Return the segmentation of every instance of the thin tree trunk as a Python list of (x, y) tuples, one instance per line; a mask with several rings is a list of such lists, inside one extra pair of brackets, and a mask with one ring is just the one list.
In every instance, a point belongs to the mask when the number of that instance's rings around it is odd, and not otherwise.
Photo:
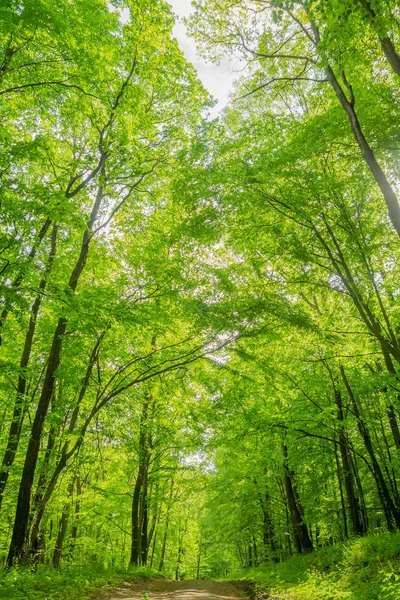
[(354, 451), (349, 455), (350, 462), (357, 488), (359, 501), (361, 516), (363, 524), (363, 528), (365, 532), (368, 532), (368, 515), (365, 500), (364, 490), (363, 489), (356, 459)]
[[(334, 91), (348, 119), (355, 139), (359, 147), (364, 160), (380, 189), (386, 203), (390, 220), (399, 237), (400, 237), (400, 205), (396, 194), (375, 156), (374, 152), (365, 137), (356, 112), (354, 107), (355, 101), (352, 88), (346, 78), (345, 74), (342, 73), (343, 81), (349, 95), (348, 99), (345, 92), (338, 80), (332, 67), (328, 63), (324, 68), (326, 77)], [(310, 18), (310, 23), (314, 36), (316, 47), (321, 41), (320, 33), (314, 21)]]
[[(54, 426), (51, 426), (48, 436), (48, 440), (44, 458), (42, 463), (36, 491), (32, 504), (31, 514), (37, 508), (40, 502), (47, 479), (50, 460), (54, 449), (56, 437), (56, 430)], [(33, 530), (30, 540), (29, 549), (32, 555), (36, 554), (38, 545), (39, 535), (39, 526)], [(29, 537), (29, 533), (32, 523), (31, 517), (30, 517), (27, 529), (27, 537)]]
[(352, 403), (353, 411), (357, 419), (358, 427), (359, 431), (371, 460), (373, 472), (377, 487), (379, 497), (381, 501), (389, 531), (392, 531), (400, 527), (400, 514), (394, 503), (389, 491), (380, 466), (376, 457), (369, 432), (360, 414), (357, 402), (349, 383), (342, 364), (340, 370), (347, 392)]
[(198, 554), (197, 561), (196, 576), (196, 580), (199, 580), (201, 563), (201, 545), (199, 544)]
[(339, 445), (342, 461), (345, 486), (349, 511), (353, 534), (358, 535), (365, 535), (367, 531), (364, 531), (360, 511), (359, 502), (355, 492), (354, 479), (350, 461), (350, 451), (346, 433), (343, 424), (344, 417), (341, 394), (339, 390), (335, 389), (334, 391), (337, 410), (337, 416), (339, 423)]
[(178, 553), (176, 569), (175, 576), (176, 580), (179, 581), (181, 577), (181, 566), (185, 550), (183, 545), (184, 541), (184, 537), (186, 532), (186, 523), (183, 529), (183, 530), (179, 532), (178, 539)]
[[(46, 234), (51, 224), (51, 220), (47, 218), (38, 235), (38, 238), (35, 244), (33, 245), (28, 257), (31, 261), (34, 258), (40, 245)], [(0, 346), (2, 345), (3, 339), (2, 333), (2, 329), (8, 316), (10, 307), (6, 304), (0, 315)], [(16, 291), (20, 286), (24, 278), (24, 272), (20, 271), (13, 283), (11, 287), (11, 291)]]
[(71, 500), (73, 495), (74, 483), (74, 479), (69, 486), (68, 492), (68, 496), (70, 500), (65, 503), (64, 506), (59, 524), (59, 528), (56, 542), (53, 555), (53, 566), (56, 570), (59, 568), (62, 554), (64, 541), (67, 529), (68, 523), (71, 507)]
[(152, 546), (150, 562), (150, 568), (154, 567), (153, 566), (154, 557), (156, 544), (157, 536), (157, 529), (154, 534), (152, 542)]
[(342, 511), (343, 523), (344, 539), (348, 539), (347, 517), (344, 497), (343, 490), (342, 477), (336, 442), (334, 445), (334, 451), (336, 466), (337, 480), (338, 478), (339, 491)]
[(254, 566), (257, 567), (259, 563), (258, 562), (257, 546), (255, 537), (253, 534), (253, 546), (254, 562)]
[(77, 538), (78, 526), (79, 517), (81, 508), (81, 503), (80, 496), (82, 492), (82, 488), (79, 476), (76, 476), (76, 494), (77, 496), (75, 506), (74, 516), (74, 520), (71, 532), (71, 537), (70, 556), (72, 559), (74, 552), (75, 546)]
[[(46, 490), (42, 493), (38, 503), (36, 513), (34, 517), (32, 525), (31, 538), (37, 536), (46, 507), (56, 486), (59, 476), (67, 464), (68, 459), (79, 450), (83, 440), (83, 436), (81, 431), (81, 435), (76, 442), (71, 451), (68, 450), (68, 440), (63, 446), (60, 457), (54, 468), (53, 474), (49, 479), (47, 485)], [(105, 334), (105, 330), (99, 337), (92, 351), (84, 378), (82, 380), (77, 402), (71, 417), (68, 429), (68, 434), (74, 433), (75, 427), (79, 414), (79, 409), (87, 391), (94, 366), (98, 356), (100, 346)]]
[(32, 305), (30, 318), (19, 367), (20, 367), (17, 388), (17, 392), (13, 411), (12, 420), (10, 425), (7, 443), (0, 471), (0, 509), (1, 509), (4, 493), (12, 466), (18, 449), (24, 417), (24, 403), (26, 391), (27, 379), (27, 370), (31, 355), (33, 341), (36, 328), (36, 322), (41, 302), (53, 264), (56, 251), (57, 231), (57, 227), (55, 224), (52, 231), (51, 245), (48, 262), (44, 273), (39, 285), (39, 293)]
[[(67, 318), (60, 317), (54, 333), (41, 394), (32, 426), (30, 438), (28, 444), (18, 495), (16, 511), (12, 536), (7, 561), (11, 567), (15, 560), (21, 561), (25, 559), (27, 535), (29, 520), (32, 488), (34, 480), (44, 425), (54, 388), (55, 375), (60, 363), (62, 345), (68, 322)], [(99, 186), (86, 231), (84, 233), (79, 257), (71, 274), (68, 285), (71, 291), (75, 292), (81, 275), (85, 266), (89, 251), (90, 242), (92, 238), (92, 231), (103, 197), (103, 186)]]
[(394, 73), (400, 76), (400, 57), (397, 53), (394, 45), (387, 33), (380, 25), (376, 26), (377, 15), (368, 0), (359, 0), (367, 13), (370, 17), (370, 23), (373, 30), (377, 33), (382, 50)]
[(174, 483), (174, 479), (172, 479), (171, 482), (170, 490), (167, 507), (165, 525), (160, 558), (159, 570), (161, 573), (164, 565), (166, 548), (168, 534), (169, 524), (170, 512), (173, 494)]
[[(139, 462), (137, 475), (133, 493), (131, 514), (132, 520), (132, 538), (130, 563), (136, 566), (140, 566), (143, 558), (142, 552), (143, 534), (142, 528), (143, 524), (143, 511), (141, 508), (145, 499), (145, 491), (147, 480), (148, 427), (148, 421), (149, 399), (146, 395), (143, 404), (140, 422), (138, 458)], [(147, 531), (146, 533), (146, 542), (147, 540)]]
[(294, 542), (298, 553), (309, 552), (313, 551), (313, 546), (306, 525), (303, 520), (303, 511), (293, 479), (293, 474), (289, 468), (288, 464), (287, 449), (286, 445), (282, 443), (283, 465), (283, 478), (286, 496), (287, 505), (292, 524)]
[[(147, 565), (148, 547), (148, 493), (148, 489), (147, 482), (143, 485), (142, 501), (143, 505), (142, 516), (141, 541), (142, 565)], [(146, 480), (148, 476), (146, 472)]]

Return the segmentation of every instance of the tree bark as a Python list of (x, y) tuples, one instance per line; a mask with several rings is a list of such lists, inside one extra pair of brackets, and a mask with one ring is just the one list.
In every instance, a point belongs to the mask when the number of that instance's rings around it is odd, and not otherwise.
[(143, 535), (144, 513), (143, 509), (146, 505), (147, 472), (148, 468), (148, 426), (149, 398), (146, 396), (143, 403), (140, 423), (139, 440), (138, 457), (139, 463), (132, 501), (132, 508), (131, 512), (132, 518), (132, 537), (130, 563), (138, 567), (142, 564), (144, 548), (142, 546), (143, 542), (147, 544), (147, 521), (146, 524), (146, 541)]
[[(7, 561), (11, 567), (15, 560), (20, 561), (24, 560), (26, 552), (27, 533), (29, 521), (32, 488), (34, 480), (44, 425), (54, 387), (55, 375), (60, 363), (62, 345), (68, 321), (63, 315), (59, 320), (55, 330), (49, 356), (43, 385), (32, 427), (24, 464), (18, 495), (16, 511), (12, 536)], [(71, 274), (68, 285), (71, 291), (75, 292), (81, 275), (86, 263), (89, 251), (90, 242), (92, 238), (92, 231), (103, 197), (103, 186), (99, 186), (96, 197), (88, 223), (87, 229), (84, 233), (79, 257)]]
[(378, 492), (384, 512), (389, 531), (393, 531), (400, 528), (400, 514), (391, 496), (378, 461), (376, 457), (369, 432), (361, 416), (355, 396), (351, 388), (343, 367), (341, 364), (340, 370), (345, 386), (352, 404), (354, 415), (356, 416), (359, 431), (371, 460), (372, 465), (372, 469), (377, 487)]
[(380, 32), (376, 30), (376, 25), (377, 16), (369, 1), (367, 0), (359, 0), (361, 4), (364, 8), (367, 13), (370, 17), (370, 22), (371, 26), (376, 32), (378, 36), (382, 50), (394, 73), (400, 76), (400, 57), (397, 53), (394, 45), (386, 31), (382, 31)]
[(53, 557), (53, 566), (55, 569), (59, 569), (62, 554), (64, 541), (67, 529), (70, 511), (71, 509), (71, 502), (73, 494), (74, 484), (74, 479), (70, 484), (68, 490), (68, 497), (69, 499), (64, 505), (61, 517), (59, 524), (59, 528), (54, 550)]
[(161, 572), (163, 568), (165, 559), (166, 547), (167, 540), (169, 527), (170, 511), (172, 502), (174, 483), (174, 479), (172, 479), (170, 489), (168, 500), (165, 525), (161, 550), (160, 562), (158, 571)]
[(342, 472), (337, 450), (337, 445), (335, 442), (334, 447), (334, 451), (336, 466), (336, 470), (339, 488), (340, 499), (341, 503), (343, 522), (343, 526), (344, 538), (348, 540), (348, 533), (347, 518), (346, 509), (343, 491), (342, 476)]
[(355, 491), (354, 478), (350, 460), (350, 452), (346, 433), (343, 424), (344, 417), (341, 394), (339, 390), (335, 389), (334, 391), (337, 410), (337, 416), (339, 423), (339, 446), (341, 455), (346, 494), (353, 534), (361, 536), (365, 535), (367, 533), (364, 529), (360, 509), (360, 505)]
[(303, 520), (303, 511), (294, 481), (293, 480), (293, 474), (288, 465), (288, 459), (287, 446), (282, 443), (283, 465), (283, 480), (285, 489), (287, 505), (292, 525), (293, 535), (293, 540), (298, 553), (305, 553), (313, 551), (313, 545), (309, 536), (307, 527)]
[(5, 490), (9, 476), (10, 470), (14, 462), (18, 448), (20, 439), (24, 415), (24, 403), (26, 391), (27, 377), (27, 370), (31, 355), (34, 336), (36, 328), (36, 322), (43, 294), (46, 288), (48, 278), (51, 272), (56, 252), (57, 228), (55, 224), (52, 231), (51, 245), (48, 262), (44, 273), (39, 285), (39, 293), (33, 303), (27, 332), (25, 338), (24, 345), (20, 361), (20, 374), (18, 378), (17, 391), (8, 437), (7, 443), (0, 471), (0, 511), (1, 508)]
[[(353, 135), (358, 145), (365, 162), (374, 178), (382, 193), (387, 207), (390, 220), (399, 237), (400, 237), (400, 205), (396, 194), (388, 180), (364, 134), (356, 112), (354, 107), (355, 101), (352, 88), (346, 78), (345, 74), (342, 73), (344, 84), (347, 89), (349, 94), (349, 99), (335, 74), (334, 70), (328, 62), (324, 69), (326, 77), (337, 97), (349, 121)], [(316, 47), (321, 41), (319, 30), (314, 21), (310, 18), (310, 23), (315, 40)]]
[[(40, 231), (36, 243), (33, 245), (28, 257), (31, 261), (34, 258), (40, 245), (46, 234), (51, 224), (51, 220), (47, 218)], [(2, 330), (9, 313), (10, 307), (6, 302), (6, 305), (3, 309), (0, 315), (0, 347), (3, 341)], [(24, 272), (20, 271), (13, 283), (10, 290), (14, 291), (17, 290), (20, 286), (24, 278)]]

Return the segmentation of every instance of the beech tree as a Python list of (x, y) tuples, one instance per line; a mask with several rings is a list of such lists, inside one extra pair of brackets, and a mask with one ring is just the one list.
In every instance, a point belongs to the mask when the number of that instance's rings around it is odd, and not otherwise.
[(398, 131), (399, 39), (396, 4), (390, 1), (220, 2), (198, 0), (188, 26), (202, 53), (214, 60), (228, 55), (240, 58), (244, 67), (228, 105), (217, 119), (209, 118), (210, 98), (173, 38), (174, 15), (167, 2), (146, 0), (109, 3), (102, 0), (49, 3), (33, 0), (17, 6), (12, 1), (0, 7), (0, 176), (2, 217), (0, 247), (1, 298), (0, 393), (0, 542), (5, 565), (45, 563), (57, 569), (87, 563), (153, 568), (175, 579), (225, 577), (236, 571), (278, 562), (356, 537), (400, 530), (399, 455), (400, 344), (399, 277)]

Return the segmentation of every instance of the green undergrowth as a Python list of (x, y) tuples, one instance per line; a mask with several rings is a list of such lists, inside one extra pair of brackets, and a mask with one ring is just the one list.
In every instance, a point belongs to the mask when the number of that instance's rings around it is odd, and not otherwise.
[[(350, 541), (344, 545), (320, 549), (311, 554), (293, 557), (284, 563), (271, 564), (246, 571), (246, 578), (256, 583), (259, 592), (266, 590), (272, 596), (276, 596), (283, 600), (337, 600), (341, 599), (364, 600), (400, 600), (400, 533), (390, 534), (372, 535)], [(257, 594), (262, 597), (263, 593)]]
[(40, 565), (34, 570), (30, 568), (15, 568), (5, 572), (0, 572), (0, 599), (5, 600), (88, 600), (95, 594), (101, 595), (111, 588), (129, 580), (150, 576), (156, 574), (149, 569), (119, 568), (107, 568), (98, 564), (88, 564), (84, 566), (68, 565), (59, 572), (49, 567)]

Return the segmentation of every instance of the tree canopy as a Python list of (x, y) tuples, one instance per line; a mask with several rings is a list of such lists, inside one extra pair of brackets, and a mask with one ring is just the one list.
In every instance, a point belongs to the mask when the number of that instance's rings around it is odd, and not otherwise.
[(196, 0), (187, 27), (206, 59), (239, 58), (244, 68), (227, 107), (213, 120), (208, 113), (213, 102), (174, 39), (174, 12), (165, 0), (78, 0), (7, 2), (0, 5), (0, 271), (1, 275), (0, 360), (0, 548), (6, 565), (48, 563), (56, 567), (87, 562), (151, 567), (176, 578), (223, 577), (234, 570), (274, 563), (355, 537), (400, 530), (400, 403), (400, 306), (399, 105), (400, 47), (397, 3), (390, 0)]

